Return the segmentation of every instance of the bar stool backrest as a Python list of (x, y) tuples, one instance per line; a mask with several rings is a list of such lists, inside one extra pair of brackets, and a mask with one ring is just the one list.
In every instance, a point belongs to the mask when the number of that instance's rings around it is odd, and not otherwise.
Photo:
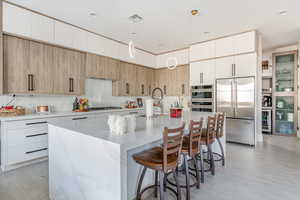
[(217, 120), (216, 131), (216, 137), (220, 138), (223, 137), (224, 131), (223, 133), (224, 127), (225, 114), (222, 112), (223, 113), (219, 113), (217, 116)]
[(209, 116), (208, 115), (207, 122), (207, 126), (206, 130), (207, 128), (206, 141), (208, 145), (210, 143), (215, 139), (216, 135), (215, 129), (216, 127), (216, 116), (213, 117)]
[(200, 121), (195, 121), (191, 120), (190, 122), (189, 129), (189, 156), (193, 156), (193, 149), (193, 144), (195, 144), (199, 147), (200, 142), (202, 134), (203, 120), (203, 118), (201, 118)]
[(171, 156), (177, 156), (177, 164), (181, 153), (183, 139), (183, 135), (185, 124), (184, 122), (181, 127), (174, 129), (169, 129), (166, 127), (164, 128), (163, 137), (163, 171), (166, 172), (168, 171), (168, 157)]

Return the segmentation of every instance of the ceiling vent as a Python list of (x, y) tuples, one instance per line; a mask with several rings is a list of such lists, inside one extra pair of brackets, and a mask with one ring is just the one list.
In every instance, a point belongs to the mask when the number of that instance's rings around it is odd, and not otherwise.
[(140, 16), (136, 14), (135, 14), (131, 16), (130, 15), (129, 19), (131, 22), (138, 23), (144, 20), (143, 19), (141, 16)]

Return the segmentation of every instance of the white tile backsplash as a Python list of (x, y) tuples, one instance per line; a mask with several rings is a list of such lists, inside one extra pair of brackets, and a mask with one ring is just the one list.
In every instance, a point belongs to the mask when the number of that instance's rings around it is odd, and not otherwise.
[[(88, 98), (90, 106), (123, 106), (129, 100), (136, 100), (137, 97), (118, 97), (112, 96), (112, 81), (108, 80), (90, 79), (86, 79), (86, 94), (84, 97)], [(33, 96), (25, 95), (17, 95), (16, 99), (13, 103), (13, 105), (21, 106), (25, 107), (28, 112), (34, 112), (36, 105), (50, 105), (53, 111), (59, 112), (70, 111), (72, 110), (72, 106), (75, 96), (67, 96), (45, 95), (31, 95)], [(176, 97), (164, 97), (164, 105), (165, 111), (169, 110), (170, 106), (176, 102), (178, 98)], [(12, 98), (12, 96), (6, 95), (2, 95), (0, 98), (0, 105), (4, 105), (8, 103)], [(145, 99), (150, 97), (141, 97)]]

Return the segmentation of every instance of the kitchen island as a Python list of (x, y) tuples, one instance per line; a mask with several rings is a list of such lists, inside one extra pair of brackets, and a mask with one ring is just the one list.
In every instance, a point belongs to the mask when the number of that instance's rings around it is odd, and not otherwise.
[[(115, 135), (110, 132), (106, 121), (100, 121), (97, 123), (94, 121), (85, 121), (79, 125), (72, 122), (57, 121), (49, 124), (49, 187), (51, 200), (97, 200), (101, 199), (128, 200), (134, 199), (137, 182), (141, 167), (133, 161), (132, 155), (145, 149), (161, 144), (162, 140), (162, 132), (164, 127), (174, 128), (179, 127), (183, 120), (187, 123), (186, 130), (190, 119), (199, 120), (201, 116), (205, 119), (209, 116), (215, 115), (214, 113), (184, 112), (183, 117), (179, 119), (171, 118), (164, 116), (148, 119), (141, 116), (137, 116), (137, 127), (135, 132), (130, 132), (124, 135)], [(153, 184), (153, 173), (148, 172), (143, 185), (148, 185)], [(213, 146), (213, 151), (220, 152), (216, 142)], [(225, 149), (225, 136), (222, 141)]]

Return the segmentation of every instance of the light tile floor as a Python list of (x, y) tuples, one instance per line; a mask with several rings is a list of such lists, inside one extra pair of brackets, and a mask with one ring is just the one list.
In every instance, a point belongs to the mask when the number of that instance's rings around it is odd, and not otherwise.
[[(200, 190), (192, 189), (192, 200), (258, 200), (300, 200), (300, 140), (295, 138), (275, 136), (265, 136), (265, 142), (258, 145), (255, 149), (244, 146), (233, 144), (228, 144), (227, 149), (227, 161), (225, 169), (218, 164), (215, 178), (208, 174), (206, 176), (206, 183), (202, 184)], [(23, 168), (10, 172), (0, 174), (0, 200), (49, 200), (48, 195), (48, 169), (47, 162), (42, 163)]]

